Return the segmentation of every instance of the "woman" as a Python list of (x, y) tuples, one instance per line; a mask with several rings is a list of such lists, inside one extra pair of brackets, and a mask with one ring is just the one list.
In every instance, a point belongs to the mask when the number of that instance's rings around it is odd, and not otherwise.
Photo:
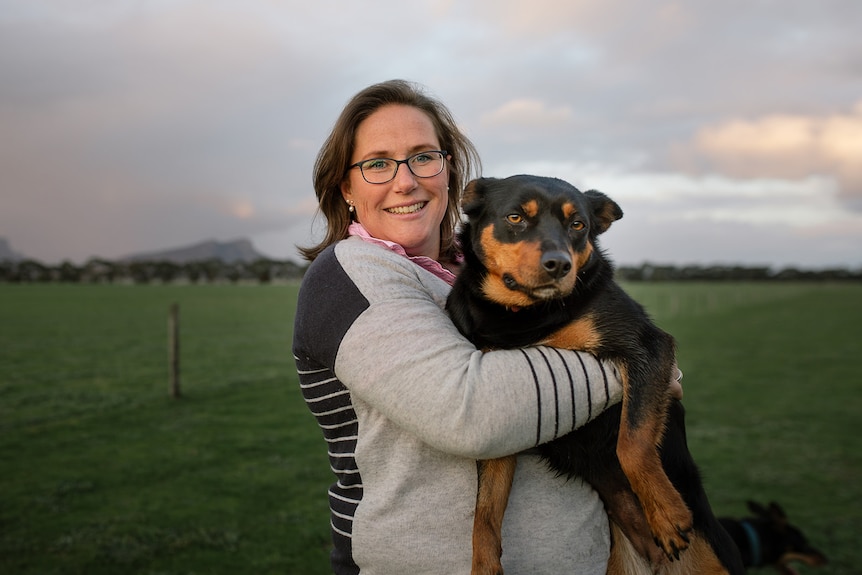
[[(457, 201), (465, 184), (478, 170), (478, 154), (445, 107), (408, 82), (391, 81), (367, 87), (347, 104), (318, 155), (314, 176), (315, 191), (328, 228), (323, 242), (302, 252), (311, 263), (300, 289), (293, 346), (303, 394), (328, 443), (330, 462), (337, 479), (330, 489), (333, 572), (340, 574), (468, 574), (471, 566), (471, 535), (477, 476), (475, 460), (522, 452), (570, 431), (621, 398), (621, 385), (613, 369), (587, 354), (539, 348), (481, 353), (453, 327), (443, 308), (458, 265), (453, 233), (459, 216)], [(505, 518), (503, 562), (507, 575), (554, 573), (604, 573), (609, 550), (609, 530), (601, 502), (588, 484), (556, 478), (539, 458), (527, 452), (520, 455), (513, 489)]]

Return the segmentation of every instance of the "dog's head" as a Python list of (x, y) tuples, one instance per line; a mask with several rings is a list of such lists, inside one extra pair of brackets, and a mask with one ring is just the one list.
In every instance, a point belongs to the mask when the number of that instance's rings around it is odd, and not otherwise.
[(777, 548), (781, 555), (772, 565), (781, 573), (788, 575), (797, 575), (797, 571), (790, 562), (797, 561), (812, 567), (824, 566), (828, 561), (825, 555), (811, 545), (800, 529), (790, 523), (783, 509), (778, 503), (770, 502), (767, 507), (753, 501), (748, 501), (747, 504), (749, 508), (760, 520), (765, 532), (761, 537), (768, 537)]
[(475, 255), (487, 271), (481, 287), (486, 298), (508, 307), (526, 307), (542, 301), (567, 296), (574, 290), (579, 272), (600, 255), (597, 250), (596, 237), (608, 229), (612, 223), (622, 217), (622, 211), (614, 201), (598, 191), (582, 192), (563, 180), (529, 175), (520, 175), (503, 179), (483, 178), (471, 182), (464, 191), (462, 208), (468, 219), (462, 241), (471, 244), (463, 246), (466, 253)]

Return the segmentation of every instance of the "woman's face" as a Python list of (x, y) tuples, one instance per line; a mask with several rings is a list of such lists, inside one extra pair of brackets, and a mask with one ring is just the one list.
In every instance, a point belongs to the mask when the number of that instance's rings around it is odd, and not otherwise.
[[(440, 243), (440, 225), (448, 207), (448, 163), (444, 162), (442, 173), (432, 177), (422, 178), (414, 176), (405, 164), (399, 164), (395, 178), (383, 184), (371, 184), (365, 181), (359, 168), (351, 168), (341, 189), (344, 200), (353, 202), (356, 218), (373, 237), (399, 243), (411, 257), (420, 255), (438, 259)], [(419, 152), (439, 150), (440, 146), (432, 121), (423, 111), (407, 105), (386, 105), (371, 114), (357, 127), (351, 164), (375, 158), (387, 158), (403, 160)]]

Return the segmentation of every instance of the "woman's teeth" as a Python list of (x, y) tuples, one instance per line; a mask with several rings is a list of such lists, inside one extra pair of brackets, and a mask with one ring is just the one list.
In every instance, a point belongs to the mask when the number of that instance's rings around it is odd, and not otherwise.
[(396, 207), (387, 209), (388, 212), (395, 214), (408, 214), (416, 212), (420, 210), (425, 206), (427, 202), (421, 202), (408, 206)]

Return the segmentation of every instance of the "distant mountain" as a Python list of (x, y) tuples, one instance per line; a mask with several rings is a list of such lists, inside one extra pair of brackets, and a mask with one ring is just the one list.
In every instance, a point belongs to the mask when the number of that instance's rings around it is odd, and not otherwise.
[(6, 238), (0, 237), (0, 261), (18, 261), (26, 259), (25, 256), (12, 250), (10, 245)]
[(122, 261), (130, 262), (137, 261), (168, 261), (178, 264), (215, 259), (226, 263), (245, 262), (250, 262), (267, 257), (257, 251), (249, 239), (238, 239), (233, 241), (221, 242), (211, 240), (188, 246), (161, 251), (136, 254), (122, 258)]

